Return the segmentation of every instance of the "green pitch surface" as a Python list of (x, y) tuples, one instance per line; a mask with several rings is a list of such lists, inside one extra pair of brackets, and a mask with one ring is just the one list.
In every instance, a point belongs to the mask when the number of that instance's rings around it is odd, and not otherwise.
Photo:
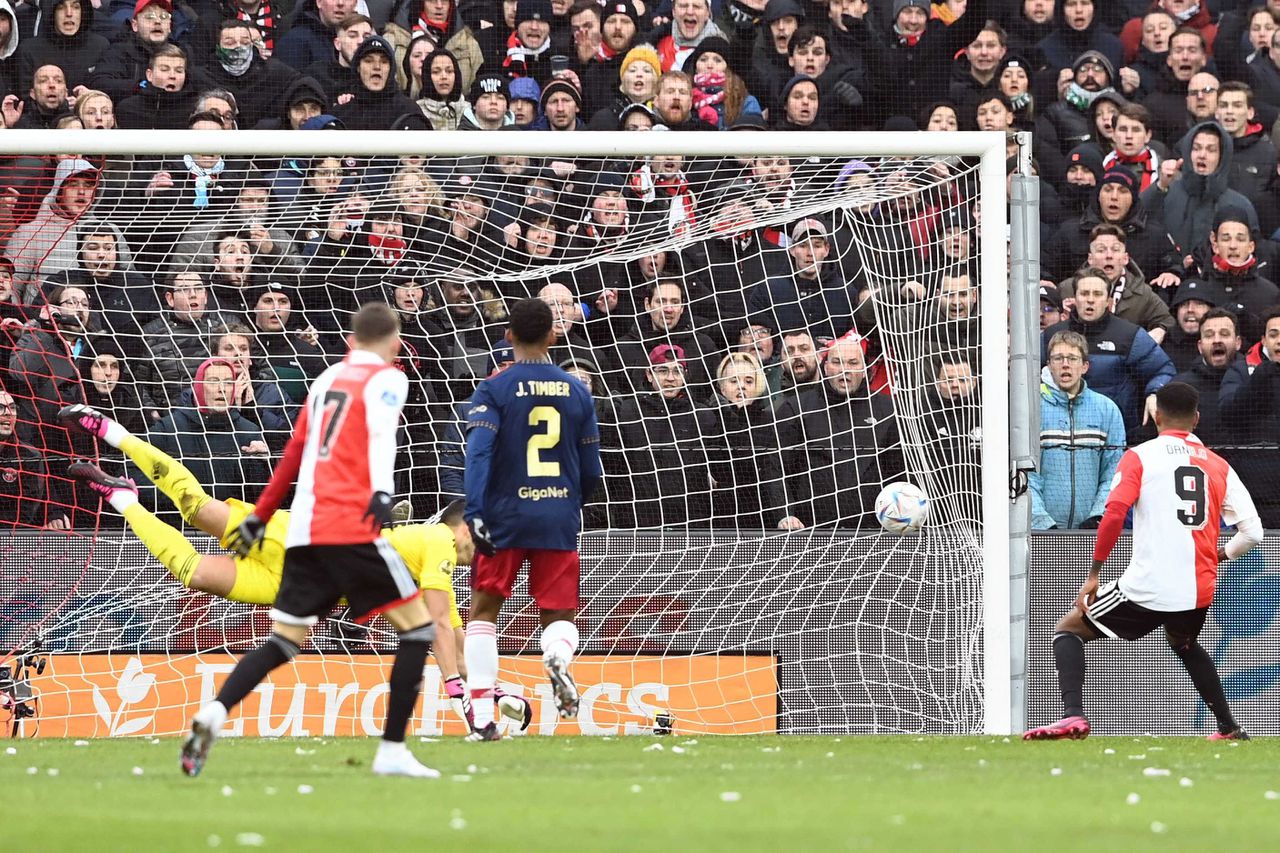
[(519, 738), (500, 743), (410, 742), (419, 758), (445, 773), (441, 780), (379, 779), (367, 772), (375, 741), (343, 739), (223, 740), (216, 744), (201, 778), (180, 776), (177, 740), (7, 741), (0, 747), (0, 782), (4, 791), (6, 847), (38, 851), (193, 851), (258, 848), (275, 851), (593, 851), (800, 851), (819, 850), (984, 851), (1219, 851), (1275, 849), (1280, 830), (1280, 740), (1259, 740), (1234, 746), (1195, 739), (1095, 738), (1080, 742), (1032, 743), (997, 738), (831, 737), (674, 738)]

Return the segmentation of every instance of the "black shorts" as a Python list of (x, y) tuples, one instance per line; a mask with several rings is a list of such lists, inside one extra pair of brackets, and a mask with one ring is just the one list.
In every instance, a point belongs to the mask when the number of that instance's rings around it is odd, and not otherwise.
[(1096, 599), (1085, 616), (1087, 622), (1105, 636), (1130, 641), (1140, 639), (1157, 628), (1163, 627), (1177, 635), (1193, 639), (1199, 636), (1207, 614), (1208, 607), (1179, 611), (1156, 611), (1129, 601), (1120, 590), (1117, 581), (1112, 581), (1099, 589)]
[(291, 547), (286, 551), (281, 582), (271, 613), (272, 620), (287, 624), (309, 627), (328, 614), (342, 597), (346, 597), (355, 621), (364, 622), (376, 615), (418, 595), (419, 589), (402, 559), (387, 540), (380, 538), (377, 542), (351, 545), (312, 545)]

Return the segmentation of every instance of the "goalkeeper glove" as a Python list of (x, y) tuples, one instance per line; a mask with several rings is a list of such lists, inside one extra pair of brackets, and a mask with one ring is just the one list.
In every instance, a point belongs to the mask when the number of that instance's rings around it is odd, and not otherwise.
[(496, 548), (490, 537), (489, 531), (483, 519), (477, 516), (467, 521), (476, 551), (487, 557), (493, 557), (496, 553)]
[(371, 498), (363, 520), (370, 524), (375, 533), (379, 531), (385, 526), (390, 525), (394, 503), (392, 496), (385, 492), (375, 491)]
[(264, 539), (267, 525), (254, 513), (249, 513), (229, 536), (226, 544), (227, 548), (242, 558), (247, 556), (253, 548), (260, 547), (262, 540)]
[(465, 685), (460, 676), (456, 675), (447, 679), (445, 683), (447, 697), (450, 705), (456, 714), (468, 724), (469, 730), (474, 730), (474, 715), (469, 695)]

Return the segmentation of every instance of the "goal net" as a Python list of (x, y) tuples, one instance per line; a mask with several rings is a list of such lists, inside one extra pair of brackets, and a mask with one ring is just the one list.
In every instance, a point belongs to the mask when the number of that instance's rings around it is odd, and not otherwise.
[[(681, 733), (1007, 731), (1009, 721), (1005, 146), (998, 134), (489, 134), (71, 131), (0, 134), (0, 312), (0, 475), (0, 632), (8, 669), (0, 671), (0, 712), (18, 716), (27, 735), (173, 735), (270, 626), (266, 607), (227, 598), (206, 571), (167, 570), (163, 522), (208, 556), (222, 555), (207, 519), (173, 496), (171, 463), (133, 457), (58, 421), (59, 407), (86, 401), (180, 464), (232, 519), (270, 477), (310, 380), (345, 352), (350, 315), (365, 302), (389, 302), (400, 313), (411, 394), (400, 430), (397, 489), (402, 523), (423, 523), (463, 491), (463, 406), (478, 382), (511, 359), (501, 346), (508, 305), (529, 296), (551, 304), (559, 333), (551, 358), (591, 388), (601, 429), (604, 486), (583, 512), (578, 721), (559, 722), (540, 668), (537, 612), (522, 580), (500, 621), (501, 684), (533, 702), (533, 733), (651, 733), (657, 717)], [(393, 631), (381, 620), (358, 626), (342, 608), (314, 632), (301, 657), (252, 694), (233, 724), (245, 736), (375, 734), (381, 724)], [(67, 471), (77, 458), (138, 480), (142, 505), (156, 523), (137, 530)], [(897, 480), (917, 484), (929, 498), (929, 520), (918, 534), (886, 535), (875, 518), (876, 494)], [(433, 663), (411, 731), (421, 735), (461, 732)], [(463, 615), (469, 598), (463, 568), (454, 579)]]

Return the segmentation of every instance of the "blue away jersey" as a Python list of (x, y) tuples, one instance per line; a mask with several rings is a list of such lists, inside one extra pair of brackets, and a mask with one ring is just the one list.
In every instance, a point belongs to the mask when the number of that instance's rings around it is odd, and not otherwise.
[(497, 548), (577, 549), (581, 507), (602, 477), (599, 453), (599, 432), (592, 399), (583, 383), (549, 362), (518, 362), (480, 383), (466, 408), (467, 433), (464, 481), (467, 519), (482, 517)]

